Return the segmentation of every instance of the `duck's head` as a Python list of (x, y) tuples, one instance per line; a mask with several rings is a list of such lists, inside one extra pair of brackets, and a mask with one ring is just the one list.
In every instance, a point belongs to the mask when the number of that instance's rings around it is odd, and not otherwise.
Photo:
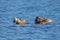
[(41, 18), (38, 16), (36, 16), (36, 18)]
[(16, 22), (20, 20), (20, 19), (15, 17), (14, 20), (14, 22)]

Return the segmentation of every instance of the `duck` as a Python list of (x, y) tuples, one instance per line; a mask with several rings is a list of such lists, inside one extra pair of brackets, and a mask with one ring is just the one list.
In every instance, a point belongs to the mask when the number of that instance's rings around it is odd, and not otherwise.
[(52, 22), (52, 20), (47, 18), (42, 18), (38, 16), (37, 16), (35, 20), (35, 24), (43, 24), (47, 23)]
[(14, 23), (19, 24), (26, 24), (27, 22), (27, 20), (22, 20), (20, 17), (20, 19), (15, 17), (13, 21)]

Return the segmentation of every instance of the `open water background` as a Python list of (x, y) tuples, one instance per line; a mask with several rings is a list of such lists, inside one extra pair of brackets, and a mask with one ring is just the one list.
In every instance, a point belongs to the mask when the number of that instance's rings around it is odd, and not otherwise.
[[(60, 0), (0, 0), (0, 40), (60, 40)], [(41, 16), (39, 17), (45, 18), (43, 17), (49, 18), (53, 20), (53, 22), (45, 24), (39, 25), (41, 24), (34, 24), (34, 21), (36, 16)], [(29, 22), (29, 24), (18, 25), (14, 23), (13, 22), (14, 17), (16, 17), (28, 20)]]

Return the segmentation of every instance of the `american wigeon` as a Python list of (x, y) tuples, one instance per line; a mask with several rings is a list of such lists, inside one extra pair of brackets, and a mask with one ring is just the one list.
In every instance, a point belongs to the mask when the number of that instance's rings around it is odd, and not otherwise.
[(26, 24), (27, 22), (27, 20), (22, 20), (18, 18), (14, 17), (16, 18), (13, 20), (14, 23), (19, 24)]
[(38, 24), (42, 24), (52, 22), (52, 20), (47, 18), (40, 18), (38, 15), (35, 20), (35, 23)]

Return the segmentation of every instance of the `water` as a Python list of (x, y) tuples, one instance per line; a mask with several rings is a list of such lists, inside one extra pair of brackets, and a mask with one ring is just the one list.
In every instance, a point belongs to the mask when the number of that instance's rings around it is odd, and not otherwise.
[[(0, 40), (60, 40), (60, 0), (0, 0)], [(34, 21), (36, 16), (39, 16), (43, 18), (44, 17), (52, 19), (54, 21), (51, 23), (44, 24), (42, 25), (38, 24), (34, 24)], [(13, 23), (14, 16), (15, 17), (16, 17), (28, 20), (29, 24), (18, 25), (18, 24)]]

